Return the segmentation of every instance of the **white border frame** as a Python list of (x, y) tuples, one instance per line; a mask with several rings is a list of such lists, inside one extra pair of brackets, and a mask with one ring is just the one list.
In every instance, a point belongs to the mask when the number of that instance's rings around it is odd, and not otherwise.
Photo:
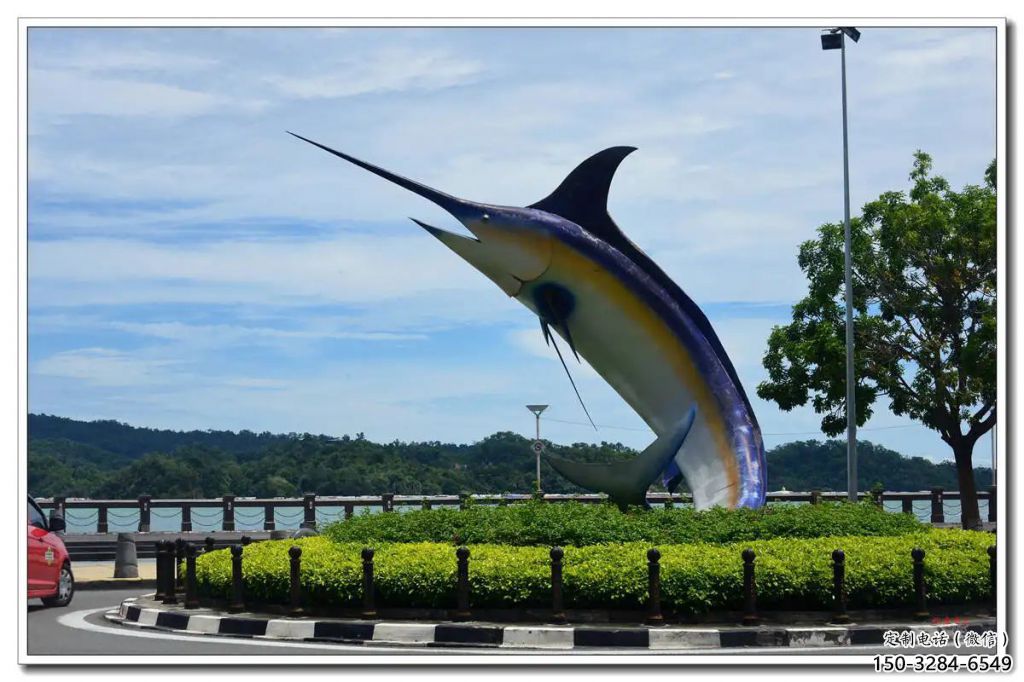
[[(26, 483), (27, 431), (27, 30), (32, 27), (83, 26), (108, 27), (139, 26), (246, 27), (352, 26), (359, 27), (484, 27), (507, 26), (542, 27), (820, 27), (847, 25), (870, 27), (987, 27), (996, 29), (997, 94), (996, 99), (997, 128), (998, 282), (998, 361), (997, 436), (999, 523), (1006, 528), (1010, 523), (1006, 478), (1007, 410), (1007, 300), (1012, 293), (1007, 289), (1007, 214), (1006, 61), (1006, 18), (975, 18), (917, 19), (828, 17), (810, 18), (475, 18), (167, 18), (22, 18), (18, 20), (18, 491), (18, 662), (24, 664), (90, 665), (129, 664), (202, 664), (213, 665), (268, 664), (449, 665), (454, 664), (655, 665), (678, 664), (719, 665), (797, 665), (863, 666), (872, 662), (872, 656), (812, 655), (615, 655), (611, 661), (608, 655), (446, 655), (272, 656), (43, 656), (27, 654), (27, 596), (25, 591), (26, 541), (24, 536)], [(1000, 542), (997, 551), (999, 581), (998, 602), (998, 629), (1004, 633), (1008, 626), (1005, 582), (1007, 557), (1005, 542)]]

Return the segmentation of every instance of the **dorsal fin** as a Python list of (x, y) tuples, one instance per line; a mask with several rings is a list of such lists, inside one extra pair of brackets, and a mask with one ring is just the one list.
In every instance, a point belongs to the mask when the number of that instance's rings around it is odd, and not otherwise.
[(593, 155), (577, 166), (549, 196), (529, 206), (562, 217), (578, 225), (593, 235), (613, 245), (622, 238), (622, 233), (608, 214), (607, 203), (611, 180), (623, 159), (637, 148), (628, 146), (618, 146), (606, 149)]

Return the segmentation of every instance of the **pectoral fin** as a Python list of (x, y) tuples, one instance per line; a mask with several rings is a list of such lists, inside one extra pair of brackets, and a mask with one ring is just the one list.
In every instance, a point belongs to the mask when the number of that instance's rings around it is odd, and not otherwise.
[(684, 418), (672, 429), (666, 432), (632, 460), (603, 464), (574, 462), (545, 455), (545, 460), (557, 471), (568, 480), (587, 489), (607, 493), (610, 500), (622, 507), (630, 505), (646, 505), (646, 493), (649, 487), (670, 464), (682, 446), (695, 420), (696, 407), (691, 407)]
[(566, 364), (559, 347), (553, 336), (548, 333), (548, 337), (555, 349), (559, 359), (565, 371), (580, 404), (592, 426), (596, 432), (597, 428), (581, 396), (573, 378)]

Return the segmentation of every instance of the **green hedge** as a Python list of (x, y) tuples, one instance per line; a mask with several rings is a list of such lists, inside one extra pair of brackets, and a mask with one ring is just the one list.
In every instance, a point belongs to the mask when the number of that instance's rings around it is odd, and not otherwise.
[[(660, 546), (663, 607), (690, 614), (742, 607), (742, 548), (755, 549), (759, 607), (767, 609), (827, 609), (831, 607), (831, 551), (840, 547), (847, 555), (847, 582), (850, 608), (900, 607), (912, 604), (912, 547), (926, 550), (926, 576), (932, 603), (952, 604), (985, 599), (989, 591), (987, 547), (996, 540), (993, 534), (956, 530), (932, 530), (896, 537), (846, 537), (761, 540), (729, 544), (692, 544)], [(310, 604), (326, 606), (357, 606), (361, 601), (361, 543), (336, 543), (322, 536), (302, 539), (254, 543), (245, 548), (243, 570), (248, 599), (270, 603), (288, 602), (288, 549), (293, 543), (302, 547), (302, 584)], [(569, 608), (641, 608), (647, 596), (646, 552), (650, 543), (619, 543), (566, 548), (564, 560), (564, 598)], [(457, 560), (452, 546), (440, 543), (379, 544), (375, 558), (375, 574), (379, 606), (453, 607)], [(472, 544), (470, 562), (471, 604), (475, 607), (550, 607), (549, 548)], [(230, 555), (226, 549), (200, 556), (196, 567), (200, 593), (227, 598), (230, 593)]]
[(690, 508), (621, 511), (613, 505), (603, 504), (527, 502), (504, 507), (474, 506), (465, 510), (443, 509), (397, 513), (362, 514), (327, 526), (323, 533), (338, 542), (384, 543), (433, 542), (457, 544), (545, 545), (584, 546), (609, 542), (648, 542), (660, 544), (682, 544), (695, 542), (719, 543), (784, 537), (803, 538), (834, 536), (893, 536), (922, 531), (927, 527), (911, 515), (889, 513), (868, 502), (858, 504), (834, 503), (776, 506), (759, 509), (728, 510), (716, 508), (698, 512)]

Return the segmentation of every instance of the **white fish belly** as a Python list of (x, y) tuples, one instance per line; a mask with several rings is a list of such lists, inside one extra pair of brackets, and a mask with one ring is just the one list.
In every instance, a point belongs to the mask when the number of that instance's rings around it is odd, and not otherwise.
[[(698, 406), (695, 422), (676, 460), (693, 494), (695, 506), (701, 508), (717, 505), (731, 506), (739, 496), (723, 458), (714, 429), (721, 428), (722, 420), (716, 400), (709, 400), (706, 388), (693, 382), (702, 380), (682, 343), (664, 324), (653, 325), (643, 316), (638, 317), (632, 295), (610, 296), (585, 282), (573, 281), (570, 288), (575, 298), (575, 306), (568, 320), (570, 334), (578, 352), (613, 388), (659, 436), (678, 424), (692, 406)], [(522, 303), (537, 312), (528, 289), (517, 297)], [(678, 367), (693, 367), (689, 381), (677, 371)], [(544, 279), (531, 285), (551, 281), (563, 284), (571, 279)]]

